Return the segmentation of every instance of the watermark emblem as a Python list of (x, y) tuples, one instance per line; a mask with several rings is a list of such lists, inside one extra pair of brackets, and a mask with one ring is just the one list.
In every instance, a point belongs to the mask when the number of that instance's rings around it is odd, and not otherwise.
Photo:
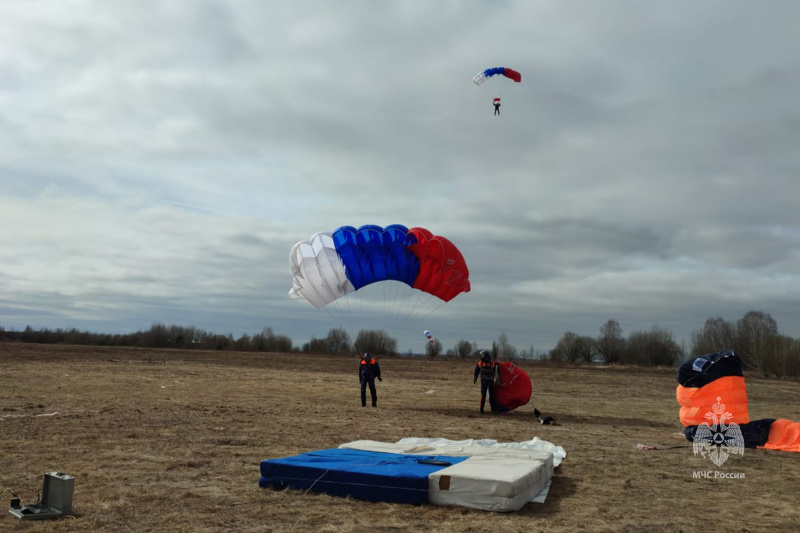
[(718, 397), (710, 412), (706, 413), (705, 418), (709, 421), (697, 426), (693, 439), (693, 446), (694, 454), (709, 458), (718, 468), (726, 461), (730, 455), (738, 454), (743, 456), (745, 446), (743, 434), (738, 424), (729, 421), (733, 418), (733, 414), (725, 411), (725, 404), (721, 403), (721, 397)]

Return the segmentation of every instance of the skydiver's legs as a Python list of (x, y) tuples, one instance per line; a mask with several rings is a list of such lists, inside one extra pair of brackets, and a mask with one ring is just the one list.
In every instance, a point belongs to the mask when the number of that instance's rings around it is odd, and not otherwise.
[(377, 406), (377, 394), (374, 379), (372, 379), (368, 381), (371, 397), (372, 402), (372, 406), (375, 407)]
[[(367, 380), (363, 379), (360, 382), (360, 387), (361, 401), (362, 407), (366, 407), (366, 394)], [(374, 383), (373, 386), (374, 388)]]
[[(491, 395), (491, 385), (489, 381), (481, 378), (481, 391), (480, 408), (480, 412), (483, 413), (484, 411), (487, 393), (488, 391)], [(491, 406), (491, 399), (490, 404)]]

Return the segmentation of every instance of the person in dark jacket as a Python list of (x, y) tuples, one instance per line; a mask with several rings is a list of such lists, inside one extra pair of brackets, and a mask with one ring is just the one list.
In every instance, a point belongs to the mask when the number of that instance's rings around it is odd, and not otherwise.
[(477, 382), (479, 376), (481, 380), (481, 389), (480, 412), (484, 413), (487, 392), (489, 397), (490, 409), (493, 405), (494, 393), (494, 381), (497, 370), (495, 361), (491, 360), (491, 355), (489, 351), (484, 349), (480, 351), (481, 358), (475, 367), (473, 383)]
[(377, 395), (375, 383), (375, 378), (382, 381), (380, 368), (378, 362), (367, 352), (362, 355), (359, 367), (359, 375), (362, 407), (366, 407), (366, 388), (369, 386), (371, 397), (373, 407), (377, 407)]

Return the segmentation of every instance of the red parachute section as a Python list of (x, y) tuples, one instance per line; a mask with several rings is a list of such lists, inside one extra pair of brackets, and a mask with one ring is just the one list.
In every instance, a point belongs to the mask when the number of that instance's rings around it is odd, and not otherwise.
[(532, 391), (532, 387), (530, 378), (526, 372), (512, 363), (503, 361), (496, 363), (499, 373), (499, 381), (494, 388), (494, 402), (493, 409), (497, 411), (509, 411), (526, 404), (530, 401)]
[(413, 235), (416, 243), (409, 244), (408, 248), (418, 257), (420, 264), (420, 271), (414, 283), (413, 288), (429, 293), (448, 303), (460, 293), (470, 291), (469, 272), (465, 259), (456, 246), (446, 238), (434, 235), (427, 229), (416, 227), (408, 231), (409, 236)]
[(510, 79), (518, 83), (522, 82), (521, 81), (521, 73), (515, 70), (514, 70), (507, 67), (505, 69), (504, 75)]

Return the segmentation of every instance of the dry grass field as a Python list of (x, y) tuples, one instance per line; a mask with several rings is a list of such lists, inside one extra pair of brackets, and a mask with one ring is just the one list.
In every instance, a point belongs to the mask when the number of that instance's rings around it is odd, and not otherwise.
[[(536, 407), (560, 421), (559, 426), (540, 426), (528, 406), (504, 415), (478, 415), (479, 387), (472, 384), (473, 360), (418, 360), (383, 358), (378, 409), (360, 407), (356, 358), (299, 355), (35, 345), (0, 343), (0, 502), (5, 509), (14, 492), (27, 504), (37, 502), (44, 472), (59, 471), (75, 476), (74, 516), (48, 521), (19, 521), (5, 511), (0, 516), (0, 532), (377, 532), (478, 532), (789, 531), (800, 531), (800, 454), (754, 450), (728, 460), (718, 471), (744, 473), (745, 479), (695, 479), (692, 472), (718, 470), (709, 460), (694, 456), (679, 424), (673, 371), (668, 369), (570, 368), (521, 363), (532, 377)], [(338, 445), (358, 438), (393, 442), (405, 437), (483, 438), (519, 442), (536, 436), (565, 448), (568, 456), (557, 470), (546, 504), (529, 504), (517, 513), (499, 514), (461, 508), (368, 503), (310, 493), (259, 489), (259, 461)], [(800, 419), (800, 383), (748, 378), (751, 418), (780, 417)], [(637, 449), (639, 443), (665, 447), (651, 452)]]

